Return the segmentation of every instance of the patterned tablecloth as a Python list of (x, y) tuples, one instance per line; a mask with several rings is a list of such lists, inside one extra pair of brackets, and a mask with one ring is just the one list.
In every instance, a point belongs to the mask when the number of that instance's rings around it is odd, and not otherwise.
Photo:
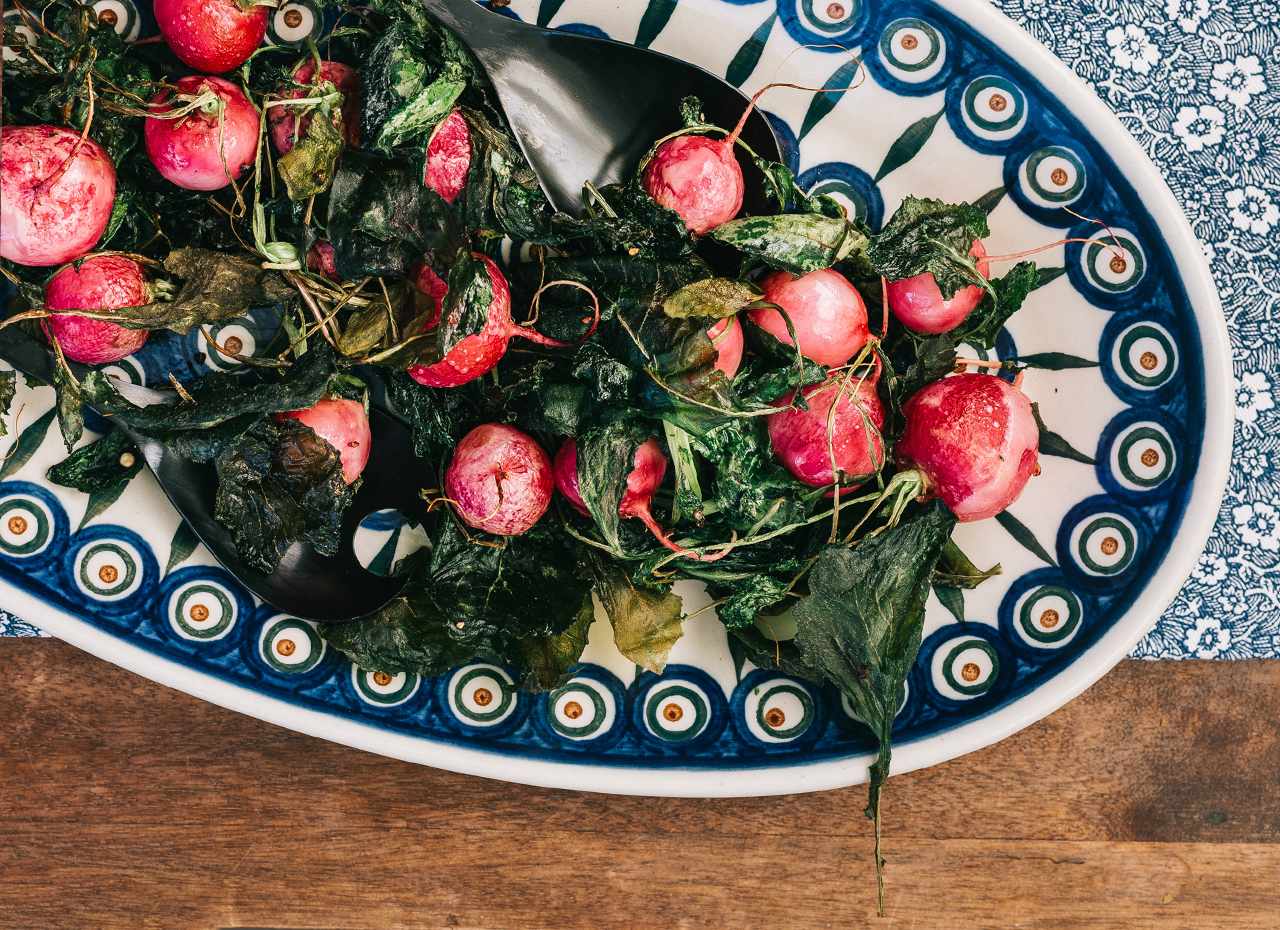
[[(1280, 236), (1280, 0), (996, 0), (996, 4), (1060, 57), (1112, 107), (1162, 171), (1203, 243), (1223, 300), (1233, 344), (1236, 403), (1233, 468), (1217, 526), (1189, 582), (1134, 655), (1145, 658), (1239, 658), (1280, 655), (1280, 415), (1276, 401), (1280, 378), (1280, 261), (1272, 241)], [(0, 635), (39, 635), (37, 628), (0, 610)]]

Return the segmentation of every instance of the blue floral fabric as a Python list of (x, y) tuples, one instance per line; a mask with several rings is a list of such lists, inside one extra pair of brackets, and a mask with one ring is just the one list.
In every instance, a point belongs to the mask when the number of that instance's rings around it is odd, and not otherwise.
[[(1280, 262), (1270, 244), (1280, 236), (1280, 0), (994, 0), (995, 4), (1055, 53), (1108, 103), (1162, 171), (1201, 240), (1219, 288), (1232, 337), (1236, 409), (1233, 469), (1217, 526), (1189, 582), (1134, 655), (1144, 658), (1241, 658), (1280, 655), (1280, 411), (1276, 410), (1280, 376)], [(38, 635), (36, 628), (0, 609), (0, 636)]]

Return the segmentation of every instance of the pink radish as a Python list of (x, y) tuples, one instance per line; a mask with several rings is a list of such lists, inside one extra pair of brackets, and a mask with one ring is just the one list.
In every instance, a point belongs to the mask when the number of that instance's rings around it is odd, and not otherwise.
[(505, 277), (491, 258), (475, 252), (473, 257), (483, 262), (489, 276), (493, 294), (486, 322), (480, 332), (464, 337), (439, 361), (429, 364), (417, 364), (409, 367), (408, 373), (415, 381), (429, 387), (456, 387), (483, 376), (495, 367), (507, 350), (510, 339), (515, 335), (541, 345), (563, 348), (570, 344), (543, 335), (531, 328), (514, 324), (511, 315), (511, 294)]
[(341, 280), (337, 273), (334, 248), (331, 243), (325, 240), (317, 239), (306, 252), (305, 262), (307, 269), (328, 279), (336, 282)]
[(981, 520), (1002, 512), (1016, 499), (1038, 467), (1038, 429), (1028, 398), (1015, 386), (996, 376), (984, 374), (957, 374), (929, 384), (912, 396), (903, 407), (906, 427), (895, 449), (898, 458), (916, 470), (923, 480), (924, 492), (941, 498), (961, 522)]
[(367, 463), (371, 449), (371, 435), (368, 416), (363, 404), (353, 400), (338, 398), (324, 398), (309, 408), (277, 414), (278, 421), (296, 420), (309, 428), (338, 452), (341, 461), (344, 480), (352, 485), (361, 475)]
[[(866, 345), (869, 336), (868, 319), (864, 302), (854, 287), (843, 276), (831, 269), (822, 269), (798, 277), (785, 271), (774, 272), (762, 280), (763, 300), (782, 307), (794, 328), (800, 352), (813, 361), (828, 367), (836, 367), (846, 364)], [(786, 345), (794, 345), (782, 314), (771, 308), (749, 310), (749, 320)]]
[(471, 155), (470, 130), (465, 118), (459, 109), (455, 108), (434, 129), (427, 143), (424, 165), (423, 183), (438, 194), (449, 204), (453, 204), (465, 186), (470, 167)]
[[(834, 378), (805, 388), (801, 392), (809, 409), (786, 409), (769, 416), (767, 425), (771, 446), (776, 457), (797, 479), (813, 487), (832, 487), (836, 481), (832, 465), (833, 458), (843, 480), (870, 476), (881, 468), (885, 461), (884, 443), (880, 431), (885, 420), (874, 378), (857, 379), (850, 376)], [(793, 392), (782, 399), (783, 403), (791, 404)]]
[(471, 527), (497, 535), (512, 536), (523, 534), (533, 527), (546, 511), (550, 503), (553, 488), (552, 467), (547, 455), (534, 439), (514, 427), (498, 424), (484, 424), (470, 431), (456, 446), (445, 475), (445, 492), (460, 518)]
[(448, 285), (433, 269), (428, 260), (424, 260), (412, 273), (411, 278), (414, 287), (425, 302), (425, 309), (429, 316), (423, 328), (428, 331), (438, 325), (442, 311), (444, 300), (448, 290)]
[(178, 58), (193, 69), (211, 73), (222, 73), (240, 67), (261, 44), (267, 28), (268, 6), (244, 3), (239, 0), (154, 0), (154, 16), (166, 43)]
[(0, 134), (0, 256), (21, 264), (35, 266), (59, 265), (83, 255), (97, 243), (110, 220), (116, 191), (116, 172), (104, 148), (68, 128), (46, 125), (5, 127)]
[[(969, 285), (958, 289), (950, 299), (944, 299), (933, 275), (928, 272), (908, 278), (887, 283), (888, 308), (905, 327), (919, 333), (935, 334), (949, 331), (959, 325), (980, 303), (985, 292), (981, 286)], [(987, 253), (981, 241), (975, 239), (969, 254), (976, 259), (977, 268), (984, 277), (989, 277), (989, 264), (986, 260)]]
[[(358, 71), (344, 64), (326, 60), (321, 62), (319, 80), (328, 81), (344, 96), (341, 107), (345, 139), (349, 145), (356, 146), (359, 142), (361, 102), (361, 81)], [(272, 106), (267, 109), (267, 118), (274, 148), (282, 155), (290, 151), (299, 139), (305, 137), (314, 113), (300, 111), (297, 107), (283, 106)], [(279, 99), (298, 99), (312, 95), (310, 88), (293, 86), (315, 84), (315, 63), (309, 58), (292, 72), (292, 83), (281, 90), (277, 95)]]
[[(152, 301), (152, 290), (139, 263), (123, 255), (104, 254), (87, 257), (78, 263), (62, 267), (45, 286), (45, 307), (50, 310), (72, 310), (77, 309), (110, 310), (144, 305)], [(116, 362), (138, 351), (147, 342), (148, 330), (130, 329), (109, 321), (68, 314), (57, 314), (46, 320), (47, 331), (58, 343), (68, 359), (85, 364), (96, 365)]]
[(148, 155), (160, 174), (175, 185), (191, 190), (210, 191), (226, 187), (255, 161), (260, 123), (259, 113), (239, 87), (221, 78), (202, 76), (186, 76), (174, 82), (180, 95), (194, 97), (206, 94), (210, 97), (202, 106), (176, 119), (161, 117), (183, 103), (171, 99), (168, 91), (163, 91), (151, 100), (152, 116), (145, 121), (144, 136)]
[(734, 151), (734, 137), (716, 139), (700, 135), (681, 135), (661, 143), (644, 169), (642, 180), (645, 191), (659, 204), (679, 214), (692, 234), (701, 235), (735, 218), (742, 208), (745, 187), (742, 170)]
[[(722, 556), (711, 556), (696, 554), (678, 545), (658, 523), (651, 513), (652, 500), (665, 475), (668, 461), (656, 439), (650, 438), (636, 448), (633, 458), (633, 467), (627, 476), (625, 489), (619, 507), (619, 512), (623, 517), (639, 519), (662, 546), (683, 556), (702, 561), (714, 561)], [(554, 462), (555, 485), (574, 508), (588, 516), (588, 509), (580, 493), (576, 440), (568, 437), (557, 451)]]
[(720, 320), (706, 331), (717, 351), (717, 357), (714, 367), (732, 379), (740, 367), (744, 351), (744, 337), (741, 323), (736, 315)]

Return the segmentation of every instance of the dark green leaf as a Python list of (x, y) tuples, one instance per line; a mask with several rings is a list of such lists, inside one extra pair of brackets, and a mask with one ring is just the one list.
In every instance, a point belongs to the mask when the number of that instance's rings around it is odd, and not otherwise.
[(0, 467), (0, 480), (6, 480), (22, 468), (31, 458), (42, 444), (50, 426), (57, 414), (56, 408), (52, 408), (22, 430)]
[(619, 419), (599, 427), (588, 430), (577, 439), (577, 466), (580, 494), (606, 543), (617, 552), (623, 547), (618, 532), (620, 520), (619, 507), (626, 488), (627, 478), (634, 466), (635, 450), (649, 437), (647, 425), (631, 419)]
[(471, 69), (469, 61), (452, 34), (444, 30), (397, 22), (383, 34), (362, 65), (363, 101), (361, 137), (366, 147), (385, 153), (414, 141), (425, 143), (428, 132), (448, 114), (466, 88)]
[(635, 45), (646, 48), (650, 46), (667, 25), (677, 5), (677, 0), (650, 0), (639, 24)]
[(84, 399), (81, 385), (64, 360), (54, 368), (54, 388), (56, 392), (56, 404), (57, 416), (61, 433), (68, 452), (72, 450), (83, 434), (84, 426), (83, 404)]
[(974, 205), (988, 215), (994, 210), (1007, 194), (1006, 187), (1002, 185), (993, 189), (975, 200)]
[(0, 437), (8, 435), (7, 421), (13, 400), (16, 394), (17, 382), (16, 371), (0, 371)]
[(343, 279), (350, 280), (369, 275), (404, 276), (438, 240), (440, 228), (435, 210), (443, 208), (443, 201), (432, 197), (430, 190), (423, 185), (420, 165), (380, 158), (367, 153), (347, 151), (341, 160), (330, 190), (327, 227), (338, 273)]
[(933, 576), (933, 582), (938, 585), (956, 588), (975, 588), (984, 581), (1001, 573), (1002, 569), (999, 563), (986, 570), (980, 570), (959, 547), (955, 542), (949, 540), (943, 549)]
[(864, 231), (846, 220), (807, 213), (741, 218), (716, 227), (710, 234), (713, 238), (772, 266), (800, 274), (825, 268), (866, 247), (868, 240)]
[(755, 284), (728, 278), (712, 277), (686, 285), (663, 301), (663, 311), (669, 316), (677, 318), (694, 317), (709, 319), (718, 319), (735, 314), (762, 297), (762, 292)]
[(121, 490), (142, 468), (143, 460), (134, 443), (120, 430), (113, 429), (99, 439), (78, 449), (64, 460), (48, 469), (47, 476), (52, 483), (91, 494), (117, 488)]
[(960, 287), (985, 284), (969, 251), (974, 240), (985, 238), (989, 233), (985, 212), (971, 204), (948, 204), (941, 201), (907, 196), (882, 231), (872, 237), (866, 253), (876, 271), (890, 280), (899, 280), (927, 272), (933, 274), (944, 298), (951, 298)]
[(981, 349), (992, 349), (1000, 331), (1012, 316), (1020, 308), (1026, 297), (1036, 287), (1036, 266), (1031, 261), (1019, 262), (1001, 278), (993, 279), (979, 306), (952, 333), (958, 342), (965, 342)]
[(180, 520), (170, 544), (170, 548), (165, 570), (166, 575), (188, 558), (199, 544), (198, 538), (185, 520)]
[(1038, 541), (1032, 531), (1006, 510), (996, 515), (995, 519), (1017, 542), (1033, 554), (1050, 565), (1057, 565), (1053, 558)]
[(1076, 449), (1063, 437), (1046, 426), (1041, 416), (1038, 403), (1031, 403), (1032, 410), (1039, 432), (1038, 450), (1044, 454), (1065, 458), (1090, 465), (1096, 464), (1094, 458)]
[(82, 529), (116, 502), (128, 487), (128, 481), (113, 486), (90, 492), (85, 511), (77, 528), (77, 532)]
[(727, 67), (725, 78), (731, 84), (740, 87), (748, 80), (755, 69), (771, 34), (777, 19), (777, 14), (774, 10), (756, 29), (740, 47)]
[(919, 119), (906, 128), (890, 147), (874, 177), (874, 181), (878, 183), (890, 173), (905, 164), (917, 155), (930, 137), (938, 121), (945, 111), (945, 108), (936, 113)]
[(786, 599), (791, 581), (761, 572), (731, 587), (732, 592), (717, 609), (717, 615), (727, 628), (731, 630), (747, 627), (755, 623), (760, 612), (776, 606)]
[(588, 593), (576, 618), (570, 626), (561, 633), (534, 637), (522, 641), (520, 650), (526, 674), (520, 683), (522, 688), (533, 691), (551, 690), (563, 681), (571, 667), (579, 661), (587, 644), (589, 630), (595, 618), (594, 604)]
[(615, 644), (621, 654), (641, 667), (656, 674), (661, 674), (666, 665), (670, 650), (683, 634), (683, 607), (679, 597), (669, 592), (658, 593), (637, 588), (626, 574), (611, 566), (606, 566), (595, 560), (596, 593), (613, 627)]
[(840, 65), (827, 79), (822, 86), (822, 91), (816, 92), (810, 103), (803, 120), (799, 134), (801, 140), (827, 115), (833, 110), (853, 83), (861, 65), (861, 59), (855, 56)]
[(933, 591), (943, 605), (959, 623), (966, 623), (966, 619), (963, 591), (959, 588), (940, 584), (935, 581), (933, 585)]
[(1019, 356), (1016, 360), (1019, 364), (1029, 367), (1050, 370), (1061, 370), (1098, 367), (1098, 362), (1070, 354), (1058, 352), (1046, 352)]
[(484, 263), (468, 255), (460, 259), (452, 268), (449, 275), (449, 289), (445, 299), (440, 323), (437, 333), (437, 347), (440, 357), (446, 356), (462, 339), (479, 332), (488, 321), (491, 306), (495, 299), (492, 281)]

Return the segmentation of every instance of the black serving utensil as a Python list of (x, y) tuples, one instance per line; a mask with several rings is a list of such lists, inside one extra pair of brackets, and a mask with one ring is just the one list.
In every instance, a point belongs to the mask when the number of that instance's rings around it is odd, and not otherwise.
[[(242, 561), (230, 533), (214, 519), (216, 476), (214, 466), (192, 462), (167, 450), (160, 441), (139, 433), (117, 418), (108, 418), (134, 442), (170, 502), (219, 562), (249, 590), (276, 609), (301, 619), (323, 622), (339, 622), (363, 618), (392, 600), (404, 587), (404, 578), (376, 576), (358, 562), (353, 546), (357, 525), (371, 512), (393, 508), (411, 520), (425, 519), (425, 507), (417, 492), (422, 483), (414, 478), (431, 474), (427, 466), (414, 456), (409, 430), (402, 422), (376, 407), (369, 412), (373, 446), (359, 489), (343, 520), (340, 549), (334, 556), (323, 556), (307, 543), (295, 543), (285, 554), (275, 572), (267, 576)], [(44, 383), (53, 383), (53, 362), (48, 346), (11, 328), (0, 346), (0, 358), (27, 376)]]
[[(729, 129), (735, 125), (750, 101), (738, 89), (700, 67), (657, 52), (609, 40), (546, 29), (485, 10), (473, 0), (423, 0), (429, 13), (461, 38), (484, 67), (516, 137), (554, 207), (569, 213), (581, 213), (583, 182), (610, 183), (630, 176), (655, 141), (680, 127), (679, 102), (684, 96), (697, 95), (710, 122)], [(779, 145), (767, 118), (754, 109), (740, 137), (762, 158), (779, 160)], [(763, 207), (763, 184), (748, 182), (747, 211)]]

